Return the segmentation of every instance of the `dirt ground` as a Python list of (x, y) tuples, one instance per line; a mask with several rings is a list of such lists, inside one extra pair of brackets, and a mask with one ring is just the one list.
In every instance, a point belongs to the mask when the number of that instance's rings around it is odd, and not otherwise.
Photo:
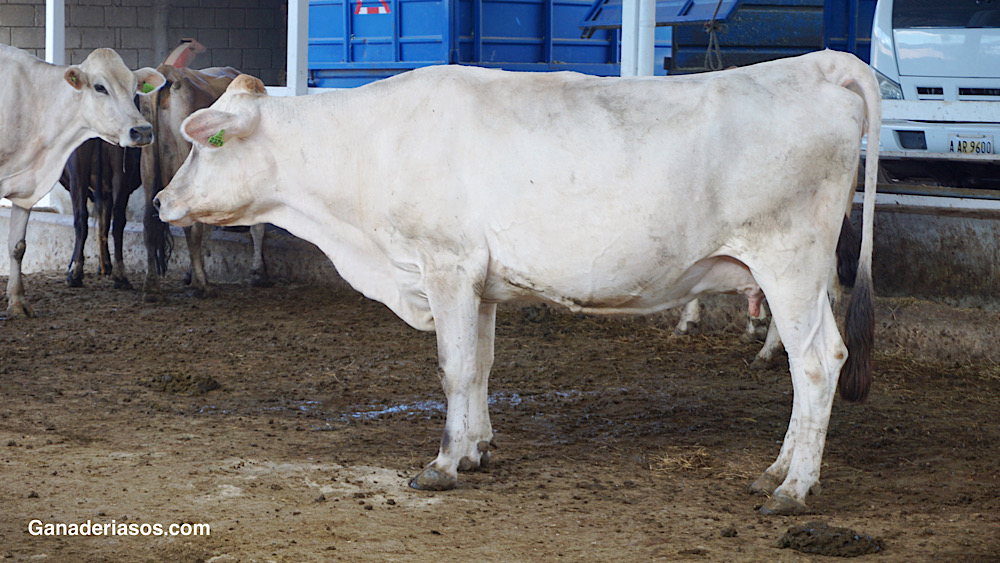
[[(314, 561), (318, 560), (643, 561), (810, 561), (823, 557), (777, 547), (787, 530), (816, 520), (881, 540), (881, 551), (861, 558), (883, 561), (1000, 561), (1000, 367), (995, 363), (1000, 344), (974, 359), (931, 360), (908, 351), (907, 338), (886, 337), (905, 309), (917, 334), (921, 315), (995, 324), (998, 318), (909, 301), (882, 300), (875, 386), (867, 405), (835, 402), (823, 464), (822, 491), (808, 499), (812, 515), (763, 518), (756, 510), (764, 500), (747, 492), (749, 484), (776, 458), (791, 410), (791, 387), (786, 370), (753, 371), (748, 367), (759, 344), (740, 344), (737, 327), (693, 337), (671, 337), (673, 317), (595, 317), (509, 306), (500, 309), (490, 409), (497, 439), (490, 468), (460, 475), (459, 489), (435, 494), (410, 490), (406, 484), (437, 452), (444, 419), (433, 335), (413, 331), (384, 307), (349, 290), (330, 286), (220, 287), (220, 297), (204, 300), (189, 297), (178, 279), (168, 281), (168, 299), (152, 305), (91, 275), (84, 289), (68, 289), (54, 272), (27, 276), (27, 292), (38, 318), (0, 320), (0, 559), (71, 561)], [(28, 532), (33, 519), (42, 524), (135, 524), (141, 535), (46, 536)], [(145, 536), (141, 524), (208, 523), (210, 536)]]

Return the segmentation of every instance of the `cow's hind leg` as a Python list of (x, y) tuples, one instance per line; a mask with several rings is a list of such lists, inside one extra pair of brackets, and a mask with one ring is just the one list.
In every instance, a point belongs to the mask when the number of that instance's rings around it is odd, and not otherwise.
[(203, 243), (206, 234), (211, 232), (212, 226), (202, 223), (196, 223), (190, 227), (184, 228), (191, 261), (190, 282), (196, 297), (214, 297), (216, 293), (214, 288), (208, 282), (204, 266)]
[(788, 353), (794, 393), (791, 418), (778, 458), (750, 488), (754, 491), (771, 495), (761, 510), (764, 514), (790, 514), (804, 511), (806, 494), (819, 482), (821, 462), (832, 404), (840, 371), (846, 359), (847, 351), (842, 340), (827, 297), (825, 284), (788, 284), (762, 283), (765, 292), (779, 297), (770, 301), (771, 309)]
[(773, 326), (773, 322), (766, 301), (760, 303), (759, 315), (754, 315), (748, 311), (747, 318), (747, 328), (741, 336), (741, 342), (748, 343), (759, 341), (765, 341), (768, 333), (769, 328)]
[(263, 256), (264, 242), (266, 234), (266, 224), (261, 223), (251, 226), (250, 231), (253, 243), (253, 253), (250, 283), (255, 287), (270, 287), (274, 285), (268, 273), (266, 263)]
[(680, 320), (674, 329), (674, 334), (679, 335), (688, 335), (693, 333), (697, 329), (700, 322), (701, 310), (699, 299), (693, 299), (686, 304), (682, 312)]
[(783, 347), (780, 335), (772, 315), (768, 326), (763, 346), (756, 356), (751, 366), (753, 369), (763, 369), (773, 367), (777, 365), (782, 357)]
[(448, 490), (457, 485), (457, 471), (473, 470), (483, 466), (489, 461), (489, 449), (493, 434), (489, 417), (487, 401), (489, 372), (493, 362), (496, 304), (481, 304), (471, 284), (453, 291), (441, 290), (446, 284), (431, 284), (438, 286), (435, 295), (427, 295), (434, 315), (443, 385), (447, 400), (447, 417), (438, 457), (409, 483), (413, 488), (425, 490)]

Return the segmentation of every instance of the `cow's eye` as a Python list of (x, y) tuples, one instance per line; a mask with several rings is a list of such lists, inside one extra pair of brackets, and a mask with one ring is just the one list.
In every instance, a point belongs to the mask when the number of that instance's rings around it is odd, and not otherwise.
[(94, 87), (97, 92), (105, 95), (109, 95), (107, 90), (104, 86), (100, 84), (96, 84)]

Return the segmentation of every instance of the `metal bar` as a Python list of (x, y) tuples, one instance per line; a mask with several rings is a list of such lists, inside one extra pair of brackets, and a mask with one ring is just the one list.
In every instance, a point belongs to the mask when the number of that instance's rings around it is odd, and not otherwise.
[(474, 35), (473, 39), (474, 49), (474, 61), (479, 62), (483, 60), (483, 50), (482, 39), (483, 33), (482, 0), (474, 0)]
[(353, 38), (352, 25), (353, 21), (352, 18), (353, 12), (351, 8), (351, 0), (343, 0), (344, 36), (344, 40), (343, 42), (344, 48), (342, 60), (346, 62), (353, 62), (352, 49), (352, 36)]
[(548, 8), (545, 12), (546, 21), (544, 22), (545, 36), (545, 42), (543, 56), (543, 60), (547, 63), (551, 63), (553, 55), (553, 31), (555, 16), (554, 17), (555, 3), (553, 0), (544, 0), (543, 4)]
[(1000, 201), (1000, 190), (958, 188), (942, 186), (935, 186), (919, 184), (906, 184), (880, 183), (877, 187), (877, 193), (904, 195), (944, 197)]
[(926, 160), (945, 161), (968, 162), (995, 162), (1000, 161), (1000, 155), (996, 154), (982, 154), (948, 153), (912, 150), (914, 151), (881, 151), (879, 155), (880, 160)]
[(396, 0), (386, 0), (391, 7), (393, 22), (393, 30), (392, 43), (394, 60), (398, 61), (402, 60), (402, 55), (401, 51), (400, 38), (402, 31), (400, 2)]

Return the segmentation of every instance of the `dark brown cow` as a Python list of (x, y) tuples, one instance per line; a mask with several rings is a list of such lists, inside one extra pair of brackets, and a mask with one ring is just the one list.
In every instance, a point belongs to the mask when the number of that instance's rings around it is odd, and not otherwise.
[[(115, 289), (132, 289), (125, 271), (123, 256), (123, 240), (128, 200), (130, 196), (140, 185), (139, 163), (140, 149), (124, 148), (108, 144), (99, 139), (91, 139), (80, 146), (69, 158), (60, 181), (69, 190), (72, 202), (76, 237), (73, 254), (67, 272), (67, 283), (72, 287), (82, 287), (84, 274), (84, 248), (88, 232), (88, 200), (93, 200), (98, 229), (99, 273), (103, 275), (112, 275)], [(112, 263), (108, 245), (108, 235), (112, 228), (115, 245), (114, 263)]]
[[(156, 142), (142, 150), (141, 173), (146, 202), (144, 226), (148, 266), (142, 292), (146, 300), (156, 300), (160, 297), (159, 277), (165, 273), (171, 250), (168, 224), (161, 222), (152, 204), (153, 197), (170, 181), (189, 153), (190, 145), (179, 132), (183, 120), (196, 110), (210, 106), (221, 95), (240, 72), (230, 67), (216, 67), (199, 70), (180, 68), (165, 64), (157, 68), (167, 80), (167, 85), (154, 95), (144, 97), (140, 106), (143, 116), (153, 125)], [(198, 223), (184, 229), (191, 259), (191, 283), (197, 296), (209, 296), (215, 293), (206, 277), (202, 253), (202, 239), (212, 227)], [(251, 285), (265, 286), (270, 284), (262, 254), (262, 243), (264, 235), (264, 225), (257, 225), (250, 229), (254, 240), (254, 260), (251, 275)]]

